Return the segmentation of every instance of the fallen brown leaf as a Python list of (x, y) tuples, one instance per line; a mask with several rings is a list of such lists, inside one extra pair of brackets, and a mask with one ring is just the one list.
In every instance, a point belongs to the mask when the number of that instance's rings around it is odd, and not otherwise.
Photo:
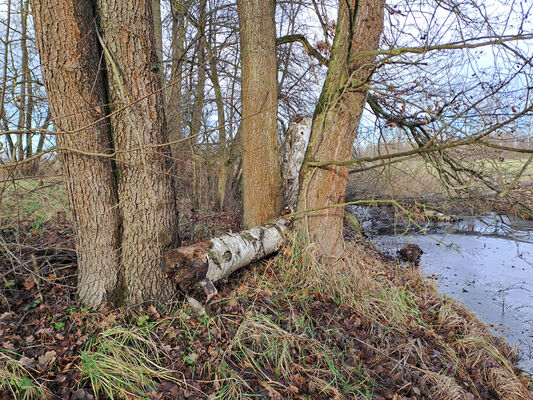
[(34, 279), (32, 275), (29, 275), (31, 276), (27, 276), (24, 280), (23, 285), (24, 286), (26, 290), (30, 291), (35, 287), (35, 283)]
[(44, 369), (48, 367), (56, 358), (56, 352), (53, 350), (49, 351), (48, 351), (44, 354), (38, 358), (38, 364), (41, 369)]

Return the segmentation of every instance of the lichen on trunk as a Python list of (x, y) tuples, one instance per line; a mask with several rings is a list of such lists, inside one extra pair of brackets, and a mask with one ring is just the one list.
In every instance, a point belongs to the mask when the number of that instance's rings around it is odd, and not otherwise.
[(373, 55), (356, 56), (366, 51), (377, 49), (383, 24), (384, 0), (350, 0), (340, 2), (337, 26), (326, 79), (314, 115), (309, 145), (300, 174), (300, 191), (298, 199), (298, 210), (303, 211), (319, 208), (323, 210), (305, 213), (296, 222), (312, 242), (316, 242), (327, 256), (337, 257), (343, 249), (342, 227), (343, 209), (336, 206), (344, 201), (346, 187), (347, 167), (329, 166), (323, 168), (311, 167), (306, 163), (313, 161), (341, 161), (348, 160), (352, 152), (352, 148), (366, 100), (369, 80), (375, 67)]
[(305, 155), (308, 145), (311, 132), (312, 121), (312, 117), (306, 116), (304, 117), (296, 117), (291, 120), (287, 131), (285, 143), (284, 162), (283, 169), (284, 197), (285, 205), (292, 208), (296, 207), (299, 187), (299, 173), (304, 160)]

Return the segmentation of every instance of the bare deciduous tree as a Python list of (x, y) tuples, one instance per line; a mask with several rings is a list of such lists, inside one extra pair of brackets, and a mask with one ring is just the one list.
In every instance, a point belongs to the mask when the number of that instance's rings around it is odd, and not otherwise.
[(332, 256), (337, 256), (343, 248), (342, 225), (344, 209), (334, 206), (344, 202), (348, 167), (331, 165), (325, 168), (310, 166), (309, 161), (336, 160), (342, 161), (350, 159), (352, 146), (365, 105), (367, 96), (369, 79), (375, 68), (373, 51), (377, 50), (383, 25), (384, 0), (366, 0), (340, 2), (338, 21), (327, 76), (315, 111), (308, 148), (300, 174), (300, 191), (298, 199), (298, 211), (324, 208), (319, 211), (313, 211), (301, 217), (299, 225), (312, 242), (317, 242), (325, 253)]
[[(162, 90), (158, 74), (154, 66), (157, 62), (150, 1), (146, 0), (134, 5), (103, 0), (96, 3), (96, 15), (88, 3), (77, 1), (34, 0), (33, 5), (44, 78), (52, 107), (54, 124), (58, 127), (57, 141), (60, 147), (70, 206), (73, 211), (79, 258), (79, 296), (84, 303), (96, 306), (108, 301), (134, 303), (168, 298), (173, 295), (172, 283), (163, 279), (162, 255), (166, 248), (177, 241), (177, 213), (171, 176), (165, 173), (169, 168)], [(112, 115), (106, 117), (108, 101)], [(62, 10), (62, 18), (57, 18), (57, 10)]]
[(277, 71), (274, 16), (276, 3), (272, 0), (238, 0), (242, 66), (242, 105), (243, 181), (243, 194), (244, 212), (243, 223), (245, 227), (257, 226), (279, 216), (282, 207), (281, 174), (278, 150), (277, 111)]

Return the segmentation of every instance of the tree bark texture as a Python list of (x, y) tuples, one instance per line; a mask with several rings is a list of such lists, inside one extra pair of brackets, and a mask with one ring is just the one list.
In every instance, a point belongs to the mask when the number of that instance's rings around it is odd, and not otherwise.
[(98, 16), (108, 78), (110, 100), (115, 110), (125, 108), (110, 118), (116, 148), (120, 150), (116, 158), (119, 173), (118, 190), (123, 221), (121, 259), (124, 272), (126, 302), (130, 304), (143, 301), (169, 298), (173, 293), (173, 287), (162, 279), (164, 275), (161, 262), (163, 252), (170, 246), (177, 243), (177, 211), (172, 178), (170, 174), (170, 152), (168, 146), (162, 145), (168, 141), (166, 129), (163, 94), (156, 66), (158, 60), (155, 48), (151, 0), (128, 2), (117, 0), (97, 0)]
[(242, 116), (243, 178), (243, 206), (244, 210), (243, 223), (245, 228), (261, 225), (281, 214), (282, 198), (281, 172), (278, 151), (277, 110), (277, 69), (274, 20), (275, 0), (238, 0), (238, 12), (239, 16), (242, 70)]
[(211, 239), (209, 243), (204, 242), (189, 246), (169, 250), (165, 254), (165, 266), (167, 277), (171, 277), (180, 285), (181, 289), (187, 292), (191, 290), (201, 281), (206, 279), (212, 282), (216, 282), (228, 276), (233, 272), (273, 253), (279, 249), (282, 244), (287, 228), (286, 220), (282, 220), (275, 223), (257, 227), (234, 234), (230, 234)]
[[(375, 67), (373, 55), (363, 55), (365, 51), (378, 49), (383, 23), (384, 0), (347, 0), (340, 2), (337, 27), (327, 74), (320, 98), (315, 111), (309, 145), (300, 174), (300, 193), (298, 199), (298, 211), (331, 206), (344, 202), (347, 174), (347, 167), (330, 166), (326, 168), (311, 168), (305, 164), (310, 161), (348, 160), (351, 154), (353, 144), (366, 100), (369, 79)], [(311, 241), (316, 242), (326, 255), (336, 257), (343, 249), (342, 225), (343, 209), (339, 207), (332, 207), (319, 211), (305, 214), (297, 222)]]
[[(29, 0), (21, 0), (21, 45), (23, 78), (26, 82), (26, 96), (27, 98), (24, 110), (26, 114), (25, 121), (25, 128), (28, 132), (25, 136), (24, 158), (29, 158), (33, 152), (33, 134), (29, 132), (32, 130), (33, 120), (34, 98), (33, 91), (32, 72), (29, 66), (28, 32), (28, 20), (30, 9)], [(37, 164), (32, 163), (26, 168), (30, 175), (35, 172), (32, 167)]]
[(284, 195), (285, 205), (292, 208), (296, 207), (299, 188), (299, 173), (304, 160), (305, 155), (308, 145), (311, 132), (312, 121), (312, 117), (307, 116), (296, 118), (290, 121), (286, 136), (283, 178), (284, 186)]
[(200, 0), (199, 9), (199, 22), (197, 28), (197, 46), (196, 50), (197, 56), (197, 78), (191, 118), (191, 125), (190, 134), (195, 138), (188, 141), (190, 152), (190, 156), (192, 163), (192, 198), (193, 208), (196, 212), (200, 207), (201, 178), (202, 174), (198, 172), (199, 167), (198, 162), (198, 155), (196, 143), (202, 128), (202, 120), (204, 104), (206, 77), (206, 49), (204, 40), (207, 18), (206, 10), (207, 4), (207, 0)]
[[(94, 30), (94, 17), (92, 7), (85, 0), (32, 0), (37, 42), (41, 57), (42, 72), (56, 131), (57, 145), (61, 148), (70, 148), (92, 153), (108, 153), (112, 151), (111, 134), (108, 124), (104, 121), (106, 100), (103, 74), (100, 65), (101, 60)], [(66, 189), (75, 232), (78, 257), (78, 294), (85, 304), (97, 306), (114, 298), (119, 268), (120, 220), (117, 206), (118, 198), (111, 159), (92, 156), (70, 151), (60, 151), (59, 155), (65, 178)], [(68, 133), (83, 128), (80, 132)]]
[[(79, 257), (79, 296), (83, 303), (96, 307), (107, 301), (130, 304), (168, 299), (174, 294), (174, 285), (164, 278), (162, 263), (164, 251), (177, 243), (177, 215), (172, 178), (168, 172), (170, 164), (164, 115), (162, 89), (158, 78), (156, 53), (150, 0), (130, 2), (99, 0), (94, 4), (79, 0), (33, 0), (38, 47), (41, 53), (42, 69), (54, 119), (61, 159), (66, 178), (67, 192), (76, 232), (76, 244)], [(100, 155), (104, 153), (116, 153), (113, 158)], [(110, 118), (105, 118), (107, 110), (112, 112)], [(111, 103), (110, 110), (103, 105)]]
[[(20, 46), (21, 56), (22, 78), (19, 85), (18, 111), (19, 115), (17, 127), (21, 131), (26, 128), (27, 94), (27, 86), (30, 81), (28, 78), (29, 74), (27, 36), (27, 15), (24, 11), (24, 5), (23, 1), (20, 1), (21, 27), (21, 35)], [(18, 133), (16, 142), (17, 154), (16, 160), (23, 161), (25, 153), (24, 140), (25, 135), (22, 133)]]
[[(172, 15), (172, 62), (171, 73), (168, 91), (166, 109), (166, 114), (168, 118), (168, 129), (169, 141), (172, 142), (182, 139), (182, 124), (183, 114), (182, 109), (183, 105), (182, 92), (182, 81), (184, 57), (184, 47), (186, 31), (185, 26), (185, 19), (186, 9), (182, 0), (173, 0), (170, 2)], [(182, 144), (175, 143), (171, 145), (173, 161), (176, 166), (180, 165), (182, 156), (180, 149), (184, 148)]]
[(160, 0), (151, 0), (151, 5), (153, 22), (154, 32), (154, 39), (155, 47), (157, 58), (157, 64), (153, 67), (157, 70), (160, 81), (161, 86), (165, 86), (165, 76), (163, 62), (163, 33), (161, 10), (161, 5)]

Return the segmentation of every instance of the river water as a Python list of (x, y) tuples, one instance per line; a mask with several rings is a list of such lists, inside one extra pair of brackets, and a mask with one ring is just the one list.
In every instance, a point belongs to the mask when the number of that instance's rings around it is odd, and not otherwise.
[(424, 234), (417, 229), (407, 229), (404, 223), (391, 221), (391, 213), (358, 207), (351, 210), (362, 221), (361, 226), (365, 232), (381, 251), (395, 256), (397, 250), (407, 243), (417, 244), (424, 252), (419, 262), (426, 275), (435, 276), (440, 291), (462, 302), (482, 320), (492, 325), (494, 333), (503, 336), (513, 346), (518, 345), (520, 357), (519, 366), (533, 376), (533, 222), (513, 219), (494, 215), (476, 219), (464, 219), (450, 223), (430, 223), (424, 226)]

